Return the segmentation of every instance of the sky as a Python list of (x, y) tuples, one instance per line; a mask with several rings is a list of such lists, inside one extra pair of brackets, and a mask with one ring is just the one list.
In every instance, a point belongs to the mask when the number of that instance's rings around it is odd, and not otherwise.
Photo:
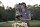
[(39, 5), (40, 4), (40, 0), (0, 0), (2, 3), (2, 5), (3, 3), (5, 7), (8, 6), (14, 7), (15, 4), (25, 2), (27, 6), (28, 4), (32, 5), (37, 4)]

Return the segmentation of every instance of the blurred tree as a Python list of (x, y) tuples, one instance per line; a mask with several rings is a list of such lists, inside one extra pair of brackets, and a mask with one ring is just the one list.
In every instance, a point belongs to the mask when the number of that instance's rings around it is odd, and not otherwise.
[[(36, 4), (32, 6), (30, 5), (28, 5), (28, 10), (30, 10), (32, 15), (32, 20), (35, 19), (33, 20), (38, 20), (39, 19), (40, 21), (40, 8), (38, 4)], [(29, 7), (30, 7), (30, 8), (29, 9)]]

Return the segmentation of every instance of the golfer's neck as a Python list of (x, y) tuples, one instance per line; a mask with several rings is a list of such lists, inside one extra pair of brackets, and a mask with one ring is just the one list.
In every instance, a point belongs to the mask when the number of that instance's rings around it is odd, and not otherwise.
[(25, 10), (25, 8), (23, 8), (22, 11), (23, 13)]

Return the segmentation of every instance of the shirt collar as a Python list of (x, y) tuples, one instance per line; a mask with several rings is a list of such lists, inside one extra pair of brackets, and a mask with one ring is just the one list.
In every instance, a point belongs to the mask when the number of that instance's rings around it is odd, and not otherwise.
[[(26, 8), (24, 12), (28, 11), (27, 10)], [(21, 11), (22, 13), (22, 10)]]

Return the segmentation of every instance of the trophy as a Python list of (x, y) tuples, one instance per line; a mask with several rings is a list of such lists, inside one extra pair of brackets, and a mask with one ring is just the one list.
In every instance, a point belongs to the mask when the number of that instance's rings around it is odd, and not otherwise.
[(16, 18), (21, 19), (22, 19), (22, 15), (20, 13), (16, 13)]
[(19, 4), (16, 4), (16, 9), (15, 7), (16, 11), (16, 18), (21, 19), (22, 17), (22, 16), (19, 11), (20, 11), (20, 7)]

